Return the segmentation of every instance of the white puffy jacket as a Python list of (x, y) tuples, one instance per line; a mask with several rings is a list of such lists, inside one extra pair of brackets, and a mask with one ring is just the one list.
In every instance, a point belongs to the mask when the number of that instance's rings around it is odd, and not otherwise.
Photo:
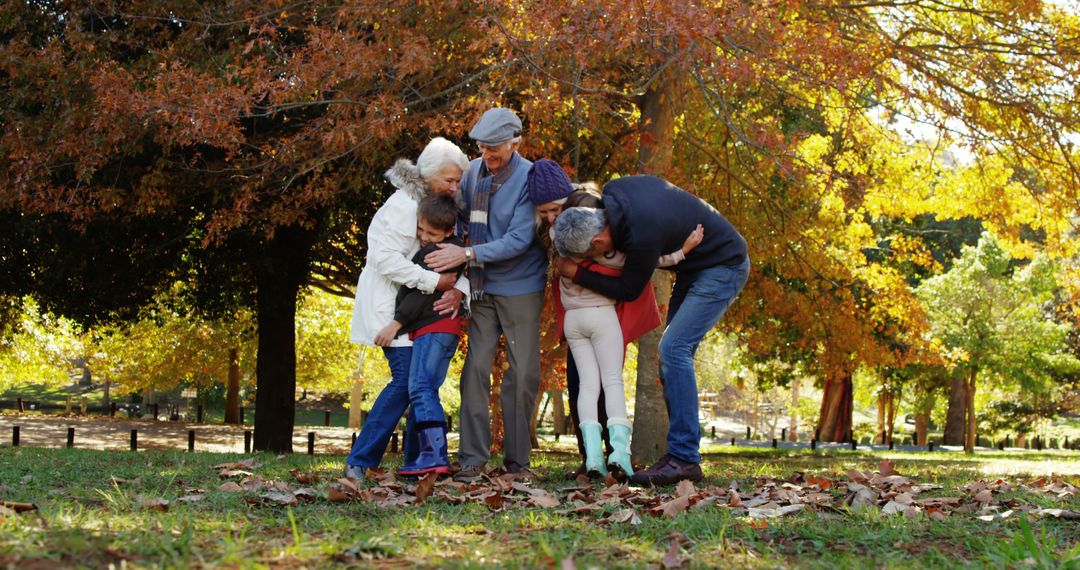
[[(411, 160), (401, 159), (384, 175), (397, 189), (376, 212), (367, 230), (367, 257), (357, 285), (350, 339), (352, 343), (372, 346), (375, 335), (393, 319), (397, 292), (400, 286), (412, 287), (427, 293), (434, 291), (439, 281), (439, 273), (422, 269), (410, 260), (419, 248), (419, 241), (416, 236), (418, 203), (429, 191)], [(392, 341), (391, 346), (408, 346), (412, 344), (405, 334)]]

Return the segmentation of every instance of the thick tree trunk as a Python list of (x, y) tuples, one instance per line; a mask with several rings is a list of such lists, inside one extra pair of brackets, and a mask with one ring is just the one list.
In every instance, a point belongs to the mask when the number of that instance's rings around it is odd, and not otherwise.
[(951, 374), (951, 381), (948, 408), (944, 431), (943, 444), (948, 445), (964, 445), (966, 393), (966, 386), (965, 379), (960, 374)]
[(920, 402), (915, 414), (915, 445), (927, 445), (929, 424), (932, 411), (933, 401), (930, 397), (924, 397)]
[[(632, 455), (640, 461), (651, 464), (666, 452), (666, 440), (669, 426), (667, 409), (662, 390), (659, 367), (659, 343), (664, 326), (662, 325), (638, 339), (638, 368), (632, 444)], [(675, 135), (676, 107), (673, 103), (679, 88), (678, 77), (672, 69), (663, 74), (643, 95), (638, 102), (641, 118), (640, 126), (642, 135), (639, 151), (639, 158), (643, 171), (662, 177), (666, 176), (670, 170)], [(666, 321), (667, 306), (671, 295), (672, 278), (670, 272), (660, 271), (653, 274), (652, 280), (661, 314), (662, 323)]]
[[(662, 326), (640, 337), (638, 341), (638, 357), (632, 445), (632, 455), (640, 462), (651, 464), (662, 456), (667, 451), (668, 414), (660, 376), (658, 347), (662, 334)], [(653, 274), (652, 280), (658, 304), (660, 304), (662, 322), (666, 317), (667, 307), (671, 296), (672, 280), (668, 272), (660, 271)]]
[(557, 435), (566, 435), (566, 412), (563, 391), (561, 388), (553, 388), (551, 392), (552, 397), (554, 432)]
[(317, 235), (315, 230), (291, 226), (278, 229), (275, 236), (254, 252), (258, 257), (251, 262), (257, 284), (256, 301), (258, 336), (256, 371), (256, 402), (253, 449), (277, 452), (291, 452), (294, 421), (296, 377), (295, 317), (298, 294), (309, 273), (311, 249)]
[(841, 442), (847, 442), (852, 429), (853, 391), (852, 374), (848, 371), (842, 370), (830, 373), (826, 381), (819, 417), (817, 433), (820, 441)]
[(233, 348), (228, 351), (229, 367), (226, 390), (225, 424), (239, 424), (240, 420), (239, 409), (240, 409), (239, 394), (240, 377), (239, 358), (239, 349)]
[(966, 423), (964, 448), (967, 453), (973, 453), (977, 436), (977, 422), (975, 412), (975, 398), (977, 370), (973, 368), (969, 373), (965, 398)]

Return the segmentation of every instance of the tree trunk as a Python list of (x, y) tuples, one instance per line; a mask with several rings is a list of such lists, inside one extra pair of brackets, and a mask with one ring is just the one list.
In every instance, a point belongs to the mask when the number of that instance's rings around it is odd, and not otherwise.
[(920, 405), (915, 414), (915, 445), (927, 446), (929, 424), (932, 411), (933, 401), (930, 397), (926, 397), (921, 400)]
[(553, 413), (554, 433), (557, 435), (566, 435), (566, 412), (562, 388), (553, 388), (551, 391), (552, 397)]
[(821, 441), (844, 442), (848, 440), (852, 428), (853, 392), (852, 374), (844, 369), (830, 373), (826, 381), (818, 422), (818, 437)]
[(890, 394), (888, 410), (887, 411), (886, 438), (882, 443), (884, 444), (893, 441), (895, 421), (896, 414), (901, 400), (900, 393), (895, 394)]
[[(669, 426), (667, 409), (661, 383), (659, 365), (659, 343), (664, 326), (662, 325), (638, 339), (638, 367), (632, 443), (632, 454), (640, 461), (651, 464), (666, 452), (666, 440)], [(642, 136), (639, 148), (639, 160), (644, 171), (664, 178), (670, 170), (675, 137), (676, 107), (673, 103), (679, 88), (678, 77), (673, 68), (668, 68), (637, 101), (641, 115), (640, 128)], [(665, 322), (671, 295), (672, 280), (670, 272), (660, 271), (653, 274), (652, 281), (661, 314), (661, 323)]]
[(229, 367), (226, 390), (225, 424), (240, 424), (240, 416), (239, 411), (240, 407), (239, 396), (240, 375), (239, 360), (239, 352), (237, 348), (233, 348), (228, 351)]
[(888, 393), (883, 387), (879, 392), (877, 402), (877, 433), (874, 440), (878, 443), (884, 444), (886, 435), (886, 410), (889, 405), (889, 397)]
[(975, 412), (975, 398), (977, 370), (972, 368), (969, 373), (967, 384), (965, 403), (966, 419), (966, 425), (964, 447), (966, 453), (973, 453), (977, 436), (977, 422)]
[(792, 442), (798, 441), (798, 435), (797, 431), (798, 425), (798, 420), (797, 411), (799, 396), (799, 376), (795, 375), (792, 379), (791, 384), (791, 401), (789, 425), (788, 436), (788, 440)]
[(256, 371), (256, 402), (253, 449), (277, 452), (291, 452), (294, 421), (296, 377), (295, 317), (298, 294), (309, 273), (311, 249), (317, 234), (315, 230), (290, 226), (278, 229), (275, 235), (254, 252), (257, 257), (251, 261), (256, 280), (256, 304), (258, 337)]
[(110, 394), (111, 382), (110, 378), (106, 375), (104, 379), (104, 388), (102, 402), (103, 406), (107, 411), (111, 406), (111, 398)]
[(539, 449), (539, 442), (537, 433), (538, 425), (540, 421), (540, 409), (543, 398), (543, 393), (540, 393), (534, 400), (530, 426), (530, 442), (532, 449)]
[[(632, 444), (632, 455), (639, 461), (650, 465), (667, 452), (666, 439), (669, 426), (667, 409), (660, 376), (658, 348), (663, 329), (659, 327), (642, 336), (638, 341), (638, 356)], [(659, 271), (654, 273), (652, 280), (657, 301), (661, 308), (661, 318), (663, 322), (666, 318), (667, 308), (671, 296), (672, 280), (669, 272)]]
[(949, 400), (944, 432), (943, 445), (963, 445), (965, 428), (965, 408), (966, 386), (963, 376), (954, 373), (951, 377)]

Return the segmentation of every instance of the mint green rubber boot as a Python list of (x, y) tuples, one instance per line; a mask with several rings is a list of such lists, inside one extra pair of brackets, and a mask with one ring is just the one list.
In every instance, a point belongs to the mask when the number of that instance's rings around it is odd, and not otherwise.
[(596, 473), (602, 476), (607, 475), (607, 471), (603, 453), (603, 442), (601, 436), (601, 425), (597, 422), (588, 422), (580, 424), (579, 428), (581, 432), (586, 453), (585, 462), (586, 471), (591, 476)]
[(608, 456), (607, 464), (613, 466), (618, 466), (628, 477), (634, 474), (631, 462), (630, 438), (632, 429), (629, 421), (625, 419), (609, 419), (608, 424), (608, 428), (610, 443), (613, 449), (612, 453)]

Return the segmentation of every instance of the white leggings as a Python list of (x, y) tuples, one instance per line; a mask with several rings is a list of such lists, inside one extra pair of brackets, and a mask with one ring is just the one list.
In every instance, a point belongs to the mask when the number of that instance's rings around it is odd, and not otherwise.
[(623, 342), (621, 328), (613, 305), (568, 310), (565, 315), (564, 331), (579, 374), (579, 390), (577, 400), (579, 422), (584, 423), (598, 423), (598, 400), (602, 381), (608, 419), (626, 420), (627, 416), (622, 372), (623, 366)]

